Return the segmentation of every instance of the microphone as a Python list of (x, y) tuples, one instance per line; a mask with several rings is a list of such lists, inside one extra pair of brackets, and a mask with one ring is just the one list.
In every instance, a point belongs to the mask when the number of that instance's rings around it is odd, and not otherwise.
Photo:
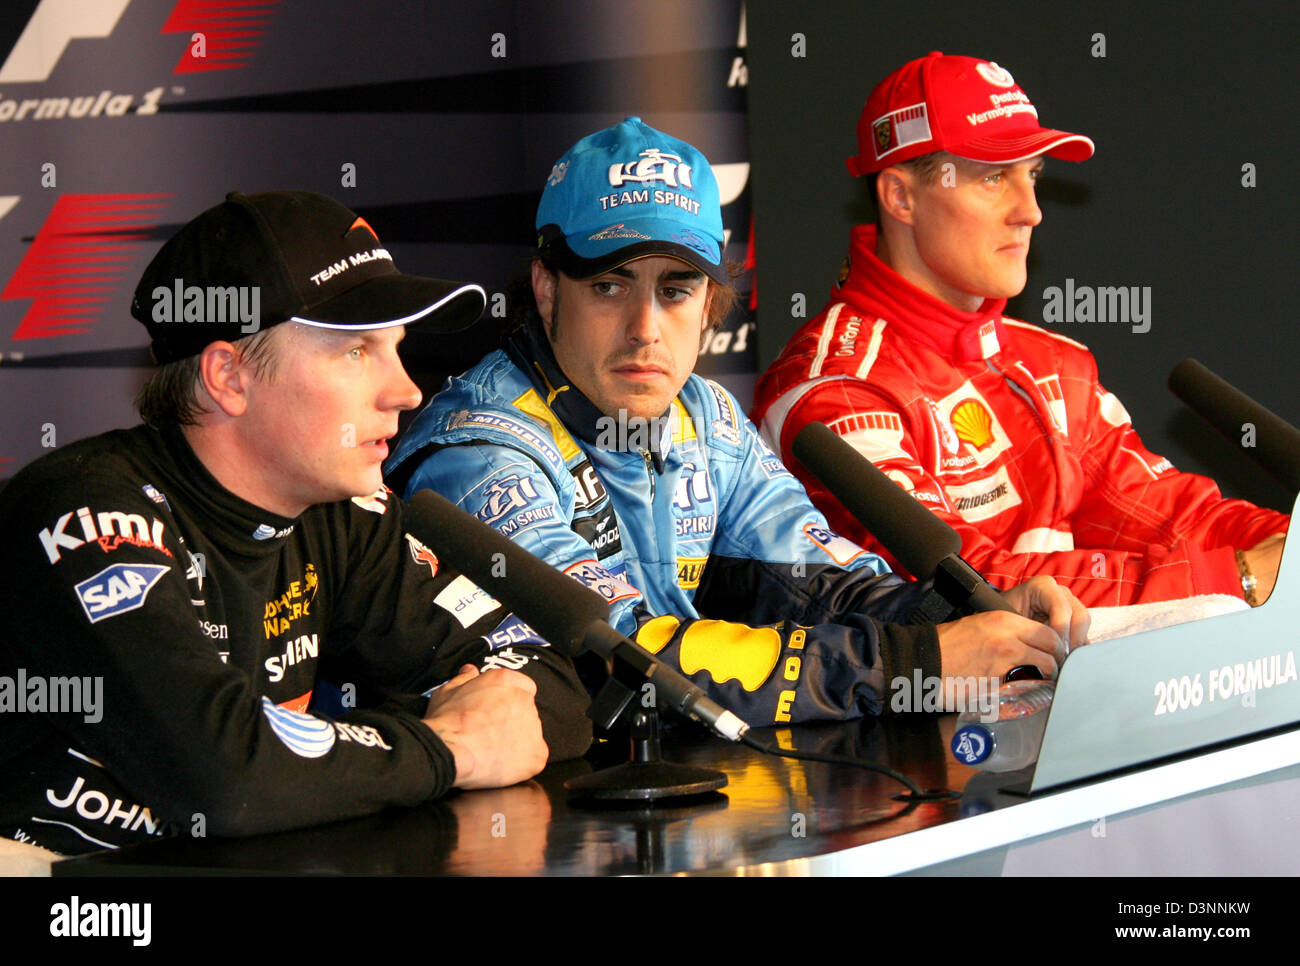
[(750, 725), (712, 700), (689, 679), (615, 630), (609, 623), (609, 604), (602, 596), (533, 555), (432, 490), (422, 490), (405, 504), (404, 525), (410, 532), (535, 629), (545, 639), (571, 657), (586, 651), (630, 667), (655, 686), (656, 702), (704, 724), (729, 741), (740, 740)]
[(961, 540), (959, 533), (924, 507), (834, 432), (820, 422), (812, 422), (799, 432), (792, 443), (793, 454), (864, 527), (918, 580), (934, 579), (935, 589), (954, 607), (969, 606), (978, 611), (1015, 610), (1002, 595), (959, 555)]
[(1300, 432), (1293, 426), (1212, 372), (1195, 359), (1182, 360), (1172, 371), (1168, 382), (1170, 390), (1199, 416), (1210, 424), (1231, 442), (1240, 443), (1244, 424), (1249, 423), (1255, 427), (1255, 446), (1243, 447), (1254, 461), (1294, 492), (1300, 492)]

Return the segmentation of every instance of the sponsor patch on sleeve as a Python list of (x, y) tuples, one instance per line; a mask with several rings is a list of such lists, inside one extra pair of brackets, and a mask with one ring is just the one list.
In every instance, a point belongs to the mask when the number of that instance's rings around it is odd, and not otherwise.
[(826, 528), (813, 524), (804, 525), (803, 531), (810, 541), (834, 560), (840, 566), (846, 565), (858, 557), (864, 555), (867, 551), (851, 541)]
[(512, 538), (519, 533), (539, 524), (555, 518), (556, 507), (547, 497), (539, 494), (533, 482), (529, 477), (513, 473), (493, 479), (481, 487), (478, 496), (484, 502), (475, 515), (483, 522), (495, 528), (505, 536)]
[(990, 477), (960, 486), (945, 486), (947, 496), (952, 506), (966, 521), (975, 522), (988, 519), (1021, 504), (1022, 499), (1008, 475), (1007, 470), (1003, 465)]
[(312, 715), (279, 707), (263, 696), (261, 700), (263, 712), (274, 734), (293, 753), (304, 758), (319, 758), (331, 751), (336, 739), (335, 731), (329, 721)]
[(545, 435), (539, 427), (508, 416), (490, 411), (463, 410), (452, 414), (447, 427), (448, 431), (472, 429), (489, 429), (515, 437), (543, 456), (557, 474), (566, 472), (566, 463), (559, 450)]
[(720, 419), (714, 422), (713, 429), (715, 436), (739, 447), (741, 440), (740, 431), (741, 421), (730, 396), (721, 386), (711, 380), (705, 380), (713, 395), (720, 412)]
[(429, 548), (410, 533), (406, 533), (404, 536), (413, 560), (418, 564), (424, 564), (428, 566), (432, 576), (436, 576), (440, 562), (437, 557)]
[(500, 605), (498, 601), (464, 575), (460, 575), (450, 582), (434, 599), (434, 603), (451, 614), (464, 628), (468, 627)]
[(598, 593), (610, 604), (620, 600), (635, 597), (641, 595), (638, 590), (620, 577), (616, 576), (602, 566), (595, 560), (584, 560), (565, 569), (564, 572)]
[(500, 648), (518, 644), (528, 644), (540, 646), (549, 646), (548, 642), (542, 638), (535, 630), (516, 615), (511, 614), (493, 631), (484, 635), (484, 639), (494, 651)]
[(166, 566), (133, 563), (111, 565), (93, 576), (75, 585), (75, 592), (88, 619), (92, 623), (143, 607), (150, 590), (171, 567)]
[(760, 467), (762, 471), (769, 479), (791, 475), (781, 460), (771, 449), (751, 422), (747, 428), (760, 452)]
[(677, 578), (679, 586), (683, 589), (697, 589), (708, 558), (709, 557), (677, 557)]
[(879, 463), (891, 460), (906, 460), (911, 462), (913, 458), (902, 448), (904, 433), (901, 419), (897, 413), (888, 411), (870, 411), (850, 414), (828, 423), (828, 427), (846, 440), (854, 449), (873, 463)]

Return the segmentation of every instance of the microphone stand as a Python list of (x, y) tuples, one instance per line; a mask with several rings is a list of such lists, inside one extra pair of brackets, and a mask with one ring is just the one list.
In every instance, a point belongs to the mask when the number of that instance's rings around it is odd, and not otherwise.
[[(635, 645), (619, 645), (612, 650), (612, 674), (598, 692), (587, 714), (598, 727), (608, 731), (623, 717), (627, 716), (631, 731), (630, 761), (568, 781), (564, 785), (571, 798), (605, 804), (619, 801), (644, 802), (704, 795), (725, 786), (728, 780), (723, 772), (708, 768), (664, 761), (661, 754), (660, 723), (657, 705), (657, 691), (645, 672), (646, 664), (628, 650)], [(643, 707), (628, 709), (639, 692)]]

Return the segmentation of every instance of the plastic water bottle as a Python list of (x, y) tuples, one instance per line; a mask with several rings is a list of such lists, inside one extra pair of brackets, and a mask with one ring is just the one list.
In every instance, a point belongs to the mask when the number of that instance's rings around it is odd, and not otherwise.
[(978, 710), (966, 711), (959, 715), (951, 746), (954, 755), (959, 762), (985, 771), (1002, 772), (1019, 770), (1036, 761), (1055, 688), (1055, 681), (1023, 680), (1003, 684), (998, 695), (997, 721), (981, 720), (989, 717)]

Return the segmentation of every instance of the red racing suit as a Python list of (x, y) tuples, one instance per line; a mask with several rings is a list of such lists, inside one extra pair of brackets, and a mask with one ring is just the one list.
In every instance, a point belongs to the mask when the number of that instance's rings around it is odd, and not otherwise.
[(791, 441), (810, 421), (822, 421), (961, 534), (963, 556), (997, 586), (1012, 586), (1036, 574), (1051, 575), (1089, 606), (1130, 604), (1212, 593), (1243, 594), (1233, 548), (1248, 549), (1266, 537), (1287, 530), (1288, 516), (1241, 501), (1224, 499), (1212, 479), (1180, 471), (1144, 447), (1122, 403), (1098, 383), (1096, 361), (1086, 347), (1070, 339), (1003, 316), (1005, 300), (986, 300), (976, 312), (962, 312), (911, 285), (875, 256), (875, 226), (853, 229), (849, 258), (825, 310), (799, 330), (757, 385), (752, 419), (793, 470), (836, 531), (896, 562), (791, 455)]

